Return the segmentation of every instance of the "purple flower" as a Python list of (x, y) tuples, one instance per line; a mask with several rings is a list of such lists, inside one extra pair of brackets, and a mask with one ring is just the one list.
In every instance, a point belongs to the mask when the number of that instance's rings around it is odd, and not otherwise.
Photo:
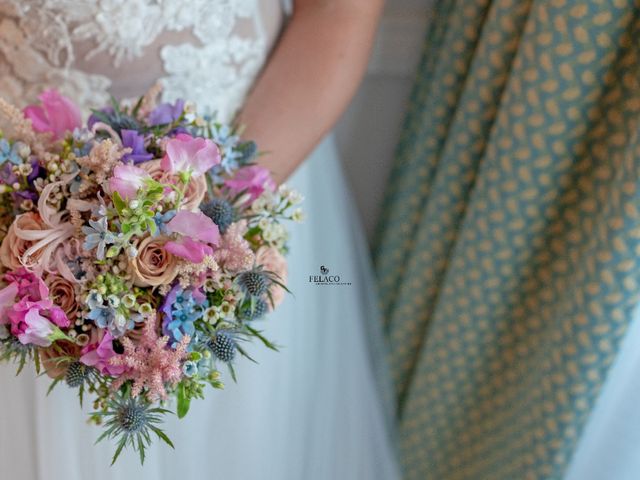
[(184, 112), (184, 100), (178, 99), (173, 105), (169, 103), (163, 103), (159, 105), (150, 113), (148, 121), (151, 126), (166, 124), (169, 124), (178, 120)]
[(12, 164), (10, 163), (4, 163), (0, 168), (0, 182), (7, 185), (12, 185), (18, 181), (17, 177), (13, 171)]
[(152, 159), (153, 155), (147, 152), (144, 143), (144, 136), (136, 131), (124, 129), (121, 132), (122, 141), (125, 148), (130, 148), (132, 149), (131, 153), (126, 154), (123, 158), (123, 162), (127, 163), (131, 162), (135, 164), (143, 163)]

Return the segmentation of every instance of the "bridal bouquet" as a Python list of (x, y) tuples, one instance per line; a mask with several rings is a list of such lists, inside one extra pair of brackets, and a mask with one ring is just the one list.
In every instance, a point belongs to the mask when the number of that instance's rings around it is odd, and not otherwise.
[(116, 103), (94, 111), (84, 126), (77, 106), (54, 90), (43, 91), (40, 103), (20, 111), (0, 99), (0, 113), (8, 121), (10, 134), (0, 136), (0, 359), (18, 361), (20, 372), (29, 361), (54, 379), (51, 389), (60, 381), (77, 390), (81, 401), (89, 394), (95, 407), (90, 419), (105, 428), (99, 439), (115, 439), (114, 463), (126, 445), (138, 451), (142, 462), (153, 434), (172, 445), (160, 426), (163, 417), (174, 404), (180, 418), (188, 412), (191, 400), (204, 397), (206, 385), (222, 389), (220, 369), (225, 365), (234, 379), (233, 363), (238, 355), (248, 356), (244, 344), (255, 339), (269, 348), (276, 348), (257, 330), (255, 322), (280, 303), (285, 292), (287, 233), (282, 220), (300, 220), (300, 195), (283, 186), (278, 188), (266, 169), (253, 163), (258, 153), (254, 142), (240, 140), (237, 129), (197, 115), (183, 102), (157, 104), (158, 89), (153, 89), (134, 104)]

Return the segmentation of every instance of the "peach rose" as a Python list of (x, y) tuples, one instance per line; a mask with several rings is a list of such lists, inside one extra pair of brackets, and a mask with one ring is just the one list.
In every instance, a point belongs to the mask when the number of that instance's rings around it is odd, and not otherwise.
[[(11, 225), (7, 233), (0, 246), (0, 262), (5, 267), (9, 269), (19, 269), (22, 265), (22, 258), (27, 249), (33, 245), (33, 242), (19, 238), (16, 234), (16, 227), (22, 230), (45, 230), (46, 226), (42, 222), (39, 215), (34, 212), (28, 212), (17, 217)], [(32, 254), (32, 260), (37, 260), (41, 251)]]
[(80, 358), (82, 347), (71, 342), (65, 340), (56, 342), (49, 347), (39, 349), (39, 355), (44, 369), (47, 375), (54, 379), (63, 377), (66, 374), (70, 361), (57, 360), (63, 357), (67, 357)]
[[(189, 182), (186, 189), (182, 205), (182, 209), (195, 210), (201, 204), (207, 191), (207, 183), (204, 175), (196, 177), (192, 177)], [(144, 170), (155, 180), (164, 184), (177, 182), (178, 177), (167, 172), (161, 167), (161, 160), (155, 160), (140, 164), (139, 167)]]
[(69, 319), (73, 321), (76, 317), (78, 306), (76, 299), (74, 284), (66, 279), (56, 275), (49, 275), (46, 280), (46, 284), (48, 285), (50, 298), (64, 311)]
[(137, 256), (129, 260), (130, 269), (135, 285), (140, 287), (151, 286), (157, 286), (167, 284), (174, 280), (177, 274), (178, 259), (165, 249), (165, 243), (170, 240), (165, 236), (154, 237), (149, 236), (142, 240), (137, 246), (138, 252)]
[[(258, 265), (262, 265), (265, 270), (275, 273), (278, 277), (279, 282), (286, 285), (288, 272), (286, 259), (284, 257), (275, 247), (259, 247), (256, 253), (256, 262)], [(278, 306), (284, 299), (286, 292), (283, 288), (277, 285), (272, 285), (270, 288), (270, 292), (274, 306)]]

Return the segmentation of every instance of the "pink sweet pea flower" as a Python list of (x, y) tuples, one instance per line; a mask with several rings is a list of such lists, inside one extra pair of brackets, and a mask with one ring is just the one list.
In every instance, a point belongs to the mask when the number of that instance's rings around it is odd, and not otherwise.
[(250, 196), (250, 201), (254, 200), (262, 194), (266, 190), (275, 191), (277, 186), (270, 173), (266, 168), (256, 165), (239, 169), (234, 177), (225, 181), (225, 185), (234, 193), (247, 192)]
[(213, 250), (210, 245), (218, 246), (220, 239), (220, 235), (218, 227), (212, 220), (201, 212), (180, 211), (175, 216), (166, 226), (170, 232), (182, 235), (181, 240), (167, 242), (165, 246), (166, 250), (175, 255), (194, 263), (201, 263), (205, 256), (213, 254)]
[(42, 279), (33, 273), (23, 267), (21, 268), (7, 273), (4, 277), (5, 281), (15, 285), (17, 289), (17, 296), (20, 298), (35, 302), (42, 300), (47, 299), (49, 295), (49, 289)]
[(15, 304), (15, 299), (18, 292), (18, 286), (16, 283), (12, 283), (0, 291), (0, 324), (6, 324), (10, 323), (10, 319), (8, 318), (7, 313), (11, 307)]
[(213, 254), (213, 249), (209, 246), (203, 243), (195, 241), (188, 237), (184, 237), (179, 241), (170, 241), (165, 244), (165, 249), (170, 253), (176, 256), (184, 259), (196, 264), (202, 262), (205, 256)]
[(130, 165), (123, 164), (115, 167), (113, 171), (113, 176), (109, 180), (109, 187), (112, 192), (118, 192), (123, 199), (130, 200), (136, 198), (137, 192), (145, 183), (145, 181), (151, 179), (151, 176), (143, 169)]
[[(34, 344), (43, 347), (50, 346), (53, 340), (65, 337), (57, 327), (68, 327), (71, 323), (62, 310), (52, 304), (51, 300), (42, 300), (38, 302), (31, 302), (24, 299), (17, 303), (8, 311), (7, 316), (11, 323), (11, 333), (16, 336), (21, 343), (25, 344)], [(43, 316), (48, 314), (50, 318)]]
[(21, 333), (17, 335), (20, 342), (25, 345), (32, 344), (42, 347), (48, 347), (52, 344), (51, 338), (54, 332), (53, 324), (46, 318), (41, 315), (38, 308), (33, 308), (26, 311), (23, 321), (24, 323), (24, 327)]
[(31, 105), (26, 107), (23, 111), (25, 117), (31, 120), (34, 130), (38, 132), (49, 132), (53, 133), (54, 139), (60, 139), (64, 137), (66, 132), (70, 132), (81, 126), (81, 114), (79, 109), (69, 98), (62, 96), (56, 89), (48, 89), (43, 91), (39, 97), (42, 105)]
[(125, 366), (119, 365), (115, 366), (110, 364), (110, 359), (117, 355), (113, 348), (113, 342), (114, 338), (110, 333), (106, 332), (102, 339), (99, 343), (85, 346), (82, 351), (80, 362), (86, 365), (97, 368), (102, 374), (113, 376), (119, 376), (126, 370)]
[(192, 176), (197, 177), (203, 174), (214, 166), (220, 163), (221, 159), (219, 150), (216, 144), (211, 140), (198, 137), (194, 138), (187, 134), (181, 133), (174, 138), (168, 141), (166, 145), (166, 153), (161, 162), (161, 167), (166, 171), (173, 174), (188, 173)]

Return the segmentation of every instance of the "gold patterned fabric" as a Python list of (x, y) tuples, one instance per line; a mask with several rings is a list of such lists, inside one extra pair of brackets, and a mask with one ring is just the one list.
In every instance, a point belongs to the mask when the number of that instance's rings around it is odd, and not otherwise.
[(397, 395), (403, 463), (407, 479), (464, 480), (561, 479), (640, 295), (640, 0), (439, 0), (436, 4), (388, 190), (374, 251)]

